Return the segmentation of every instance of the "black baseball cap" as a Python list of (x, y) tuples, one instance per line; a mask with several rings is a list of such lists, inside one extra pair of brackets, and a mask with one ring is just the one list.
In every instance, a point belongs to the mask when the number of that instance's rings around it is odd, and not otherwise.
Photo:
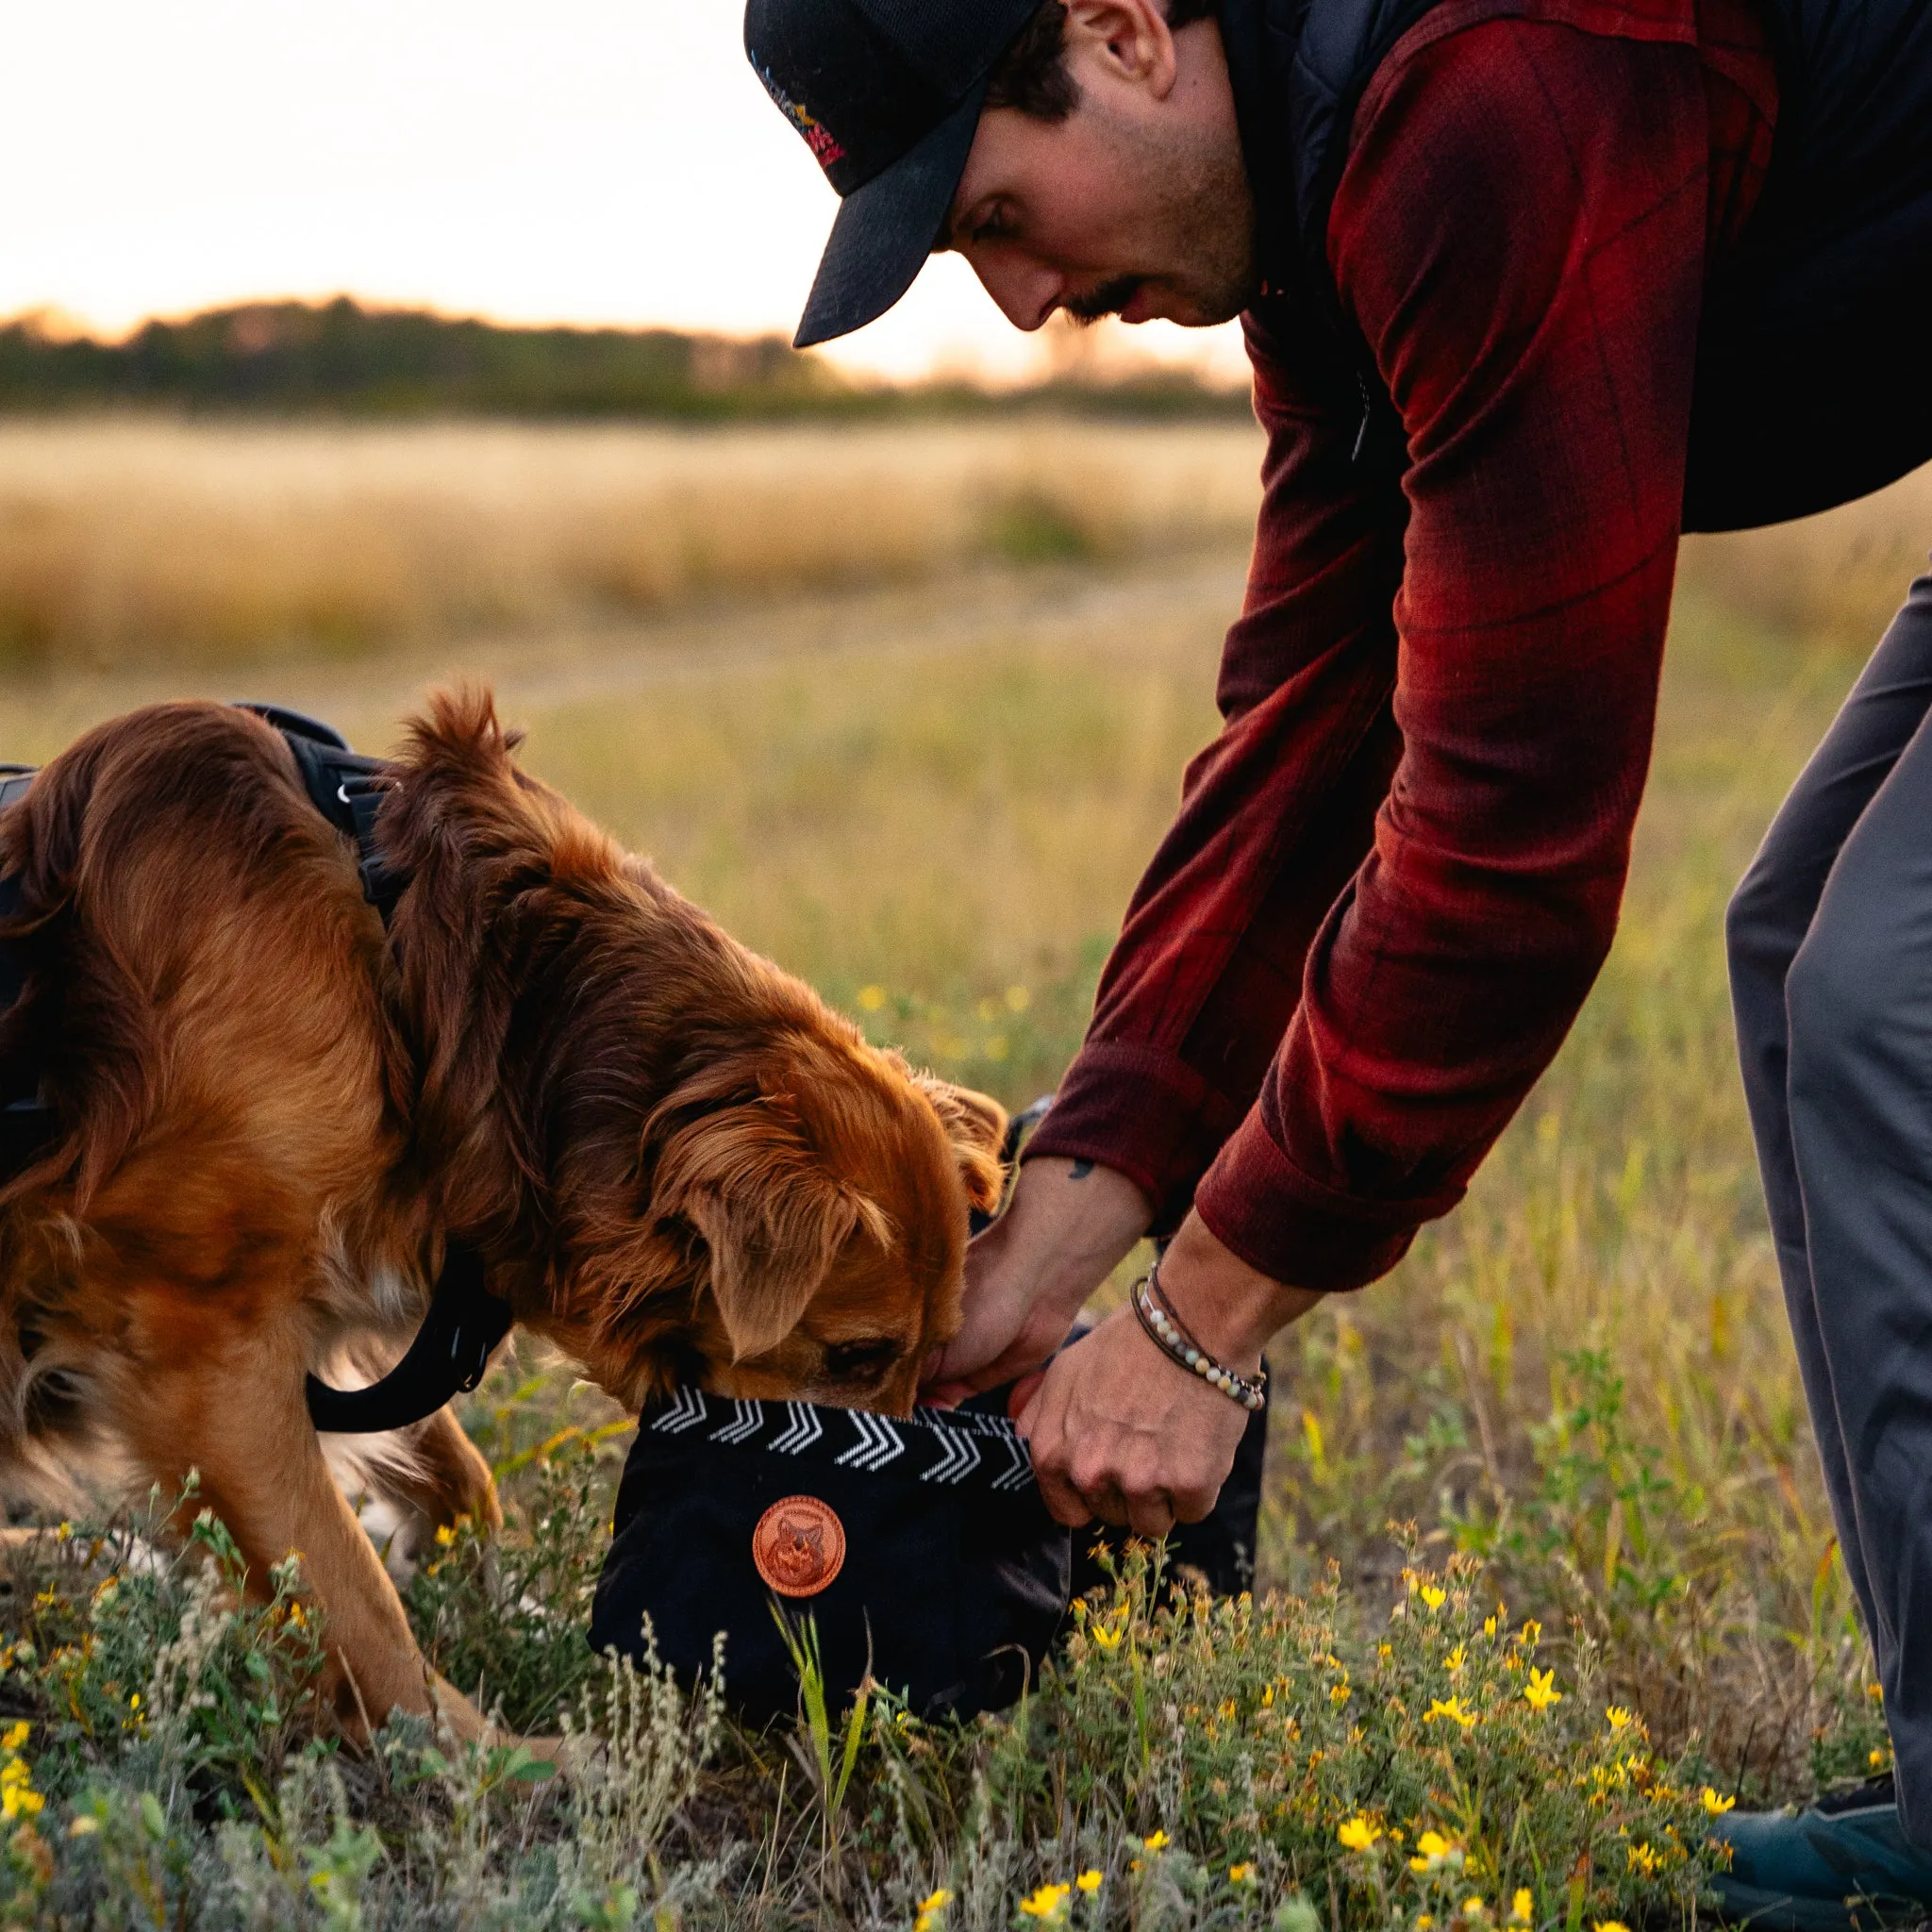
[(938, 239), (972, 146), (992, 68), (1028, 22), (1039, 0), (749, 0), (745, 17), (745, 52), (770, 95), (801, 135), (842, 200), (793, 342), (801, 349), (848, 333), (879, 317), (907, 291)]

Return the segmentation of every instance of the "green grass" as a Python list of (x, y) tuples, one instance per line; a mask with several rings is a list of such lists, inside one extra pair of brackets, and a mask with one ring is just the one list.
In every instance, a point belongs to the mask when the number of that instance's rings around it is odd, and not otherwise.
[[(606, 1407), (541, 1361), (515, 1360), (469, 1404), (466, 1420), (501, 1473), (512, 1522), (493, 1554), (460, 1540), (409, 1594), (431, 1655), (525, 1726), (570, 1724), (608, 1740), (568, 1776), (540, 1783), (512, 1753), (461, 1757), (405, 1725), (366, 1763), (310, 1741), (301, 1718), (308, 1640), (269, 1619), (208, 1634), (187, 1574), (122, 1570), (106, 1616), (91, 1596), (116, 1551), (78, 1566), (72, 1541), (17, 1568), (0, 1705), (35, 1726), (13, 1755), (45, 1807), (9, 1824), (12, 1924), (908, 1925), (938, 1932), (1036, 1923), (1364, 1927), (1500, 1924), (1523, 1888), (1539, 1932), (1685, 1910), (1698, 1881), (1702, 1792), (1784, 1797), (1884, 1760), (1886, 1747), (1809, 1440), (1751, 1156), (1729, 1028), (1720, 927), (1725, 894), (1857, 666), (1844, 640), (1807, 643), (1696, 558), (1676, 617), (1654, 771), (1621, 938), (1577, 1029), (1451, 1221), (1428, 1231), (1391, 1281), (1326, 1306), (1278, 1342), (1261, 1604), (1166, 1609), (1138, 1570), (1020, 1714), (955, 1732), (909, 1725), (876, 1699), (855, 1735), (833, 1709), (796, 1738), (744, 1739), (646, 1674), (608, 1674), (575, 1646), (623, 1443)], [(1236, 558), (1166, 574), (1044, 568), (584, 639), (276, 673), (274, 687), (380, 745), (424, 678), (466, 658), (496, 673), (530, 761), (724, 921), (919, 1058), (1018, 1103), (1050, 1084), (1076, 1047), (1099, 961), (1191, 753), (1211, 730), (1214, 658), (1240, 583)], [(6, 753), (43, 756), (87, 720), (174, 685), (125, 675), (8, 688)], [(1540, 1713), (1521, 1696), (1533, 1667), (1563, 1694)]]

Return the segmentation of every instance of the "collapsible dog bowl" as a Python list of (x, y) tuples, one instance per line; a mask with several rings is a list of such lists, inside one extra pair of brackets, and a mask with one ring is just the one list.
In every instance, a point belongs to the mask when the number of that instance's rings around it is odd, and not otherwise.
[[(812, 1617), (831, 1693), (855, 1690), (867, 1670), (923, 1717), (968, 1716), (1015, 1702), (1056, 1640), (1074, 1592), (1108, 1587), (1096, 1552), (1121, 1538), (1093, 1524), (1072, 1534), (1047, 1514), (1002, 1388), (949, 1411), (923, 1410), (905, 1420), (801, 1403), (732, 1400), (686, 1390), (645, 1409), (619, 1487), (612, 1545), (594, 1598), (591, 1642), (641, 1658), (647, 1615), (658, 1655), (687, 1684), (710, 1665), (715, 1634), (726, 1632), (725, 1684), (730, 1704), (756, 1724), (796, 1709), (797, 1679), (774, 1611)], [(1214, 1511), (1202, 1523), (1178, 1526), (1166, 1541), (1171, 1574), (1223, 1594), (1248, 1589), (1253, 1576), (1267, 1423), (1266, 1407), (1252, 1416)], [(1045, 1114), (1050, 1095), (1011, 1119), (1004, 1158), (1010, 1168), (1025, 1132)], [(991, 1218), (974, 1213), (974, 1234)]]
[(725, 1681), (730, 1705), (756, 1724), (795, 1709), (798, 1685), (773, 1607), (812, 1616), (831, 1692), (855, 1690), (867, 1670), (923, 1717), (973, 1714), (1014, 1702), (1050, 1647), (1069, 1606), (1071, 1538), (1041, 1503), (1024, 1442), (1007, 1417), (979, 1407), (895, 1418), (808, 1404), (728, 1399), (687, 1390), (645, 1410), (618, 1490), (614, 1540), (595, 1595), (591, 1642), (641, 1657), (647, 1614), (658, 1655), (687, 1683), (710, 1664), (715, 1633), (726, 1631)]

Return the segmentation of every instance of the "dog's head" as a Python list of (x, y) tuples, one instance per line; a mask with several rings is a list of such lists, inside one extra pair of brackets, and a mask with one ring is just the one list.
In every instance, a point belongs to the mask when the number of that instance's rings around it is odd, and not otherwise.
[(969, 1208), (996, 1204), (1005, 1114), (995, 1103), (922, 1074), (874, 1047), (800, 982), (747, 951), (514, 764), (485, 694), (435, 704), (380, 821), (386, 854), (414, 880), (396, 917), (401, 1031), (420, 1041), (421, 1074), (408, 1098), (421, 1158), (436, 1174), (445, 1220), (501, 1256), (520, 1316), (575, 1357), (608, 1391), (634, 1404), (681, 1379), (727, 1395), (803, 1398), (902, 1412), (911, 1407), (923, 1357), (958, 1329)]
[(704, 1386), (727, 1396), (800, 1398), (902, 1413), (911, 1409), (923, 1359), (958, 1328), (969, 1208), (991, 1208), (999, 1196), (1005, 1112), (986, 1097), (908, 1070), (896, 1057), (869, 1048), (828, 1014), (821, 1026), (786, 1030), (772, 1041), (728, 1057), (673, 1093), (660, 1108), (648, 1214), (660, 1240), (680, 1250), (699, 1290), (678, 1343), (701, 1358)]

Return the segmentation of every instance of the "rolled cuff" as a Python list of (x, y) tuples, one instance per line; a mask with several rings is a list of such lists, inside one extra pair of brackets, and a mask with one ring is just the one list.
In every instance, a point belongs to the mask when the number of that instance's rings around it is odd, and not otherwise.
[(1339, 1192), (1307, 1176), (1271, 1137), (1258, 1109), (1251, 1111), (1224, 1145), (1197, 1188), (1192, 1204), (1212, 1234), (1249, 1265), (1287, 1285), (1323, 1293), (1356, 1290), (1387, 1274), (1404, 1257), (1421, 1224), (1449, 1211), (1462, 1196), (1460, 1188), (1420, 1200), (1370, 1200)]
[(1121, 1173), (1137, 1185), (1155, 1207), (1150, 1231), (1158, 1237), (1173, 1233), (1192, 1205), (1197, 1182), (1241, 1119), (1241, 1109), (1177, 1057), (1124, 1042), (1090, 1041), (1077, 1057), (1059, 1088), (1048, 1114), (1026, 1146), (1024, 1159), (1043, 1156), (1090, 1160)]

